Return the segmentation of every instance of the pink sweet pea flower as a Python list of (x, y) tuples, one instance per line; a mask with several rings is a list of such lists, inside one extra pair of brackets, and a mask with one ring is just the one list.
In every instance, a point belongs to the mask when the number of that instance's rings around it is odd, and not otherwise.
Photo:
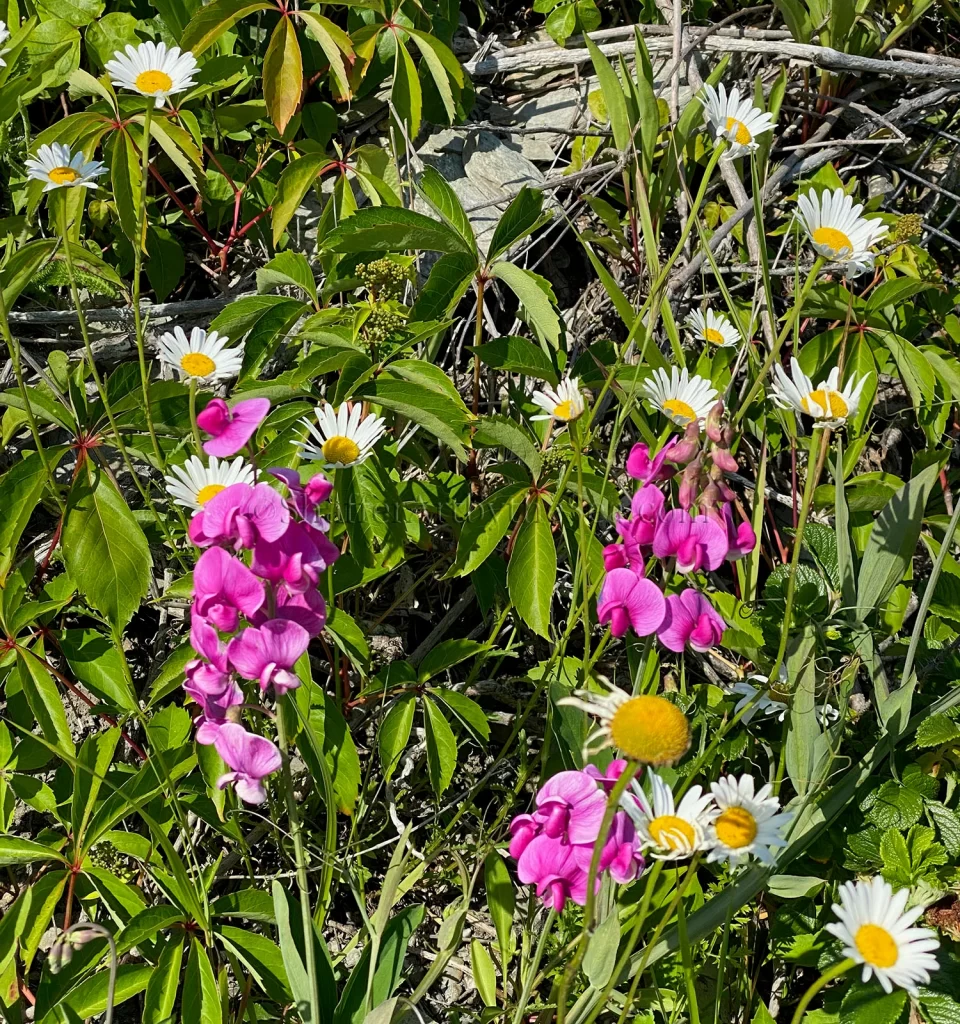
[(194, 571), (194, 613), (223, 632), (233, 632), (238, 626), (238, 611), (249, 618), (259, 610), (265, 599), (264, 586), (244, 564), (221, 548), (211, 548), (200, 556)]
[(663, 492), (654, 485), (645, 485), (637, 490), (631, 502), (631, 517), (627, 519), (617, 517), (616, 530), (623, 540), (626, 557), (630, 565), (638, 571), (642, 570), (644, 559), (644, 548), (648, 548), (652, 545), (657, 527), (663, 516), (665, 500)]
[(275, 468), (268, 471), (274, 476), (284, 482), (291, 496), (292, 505), (300, 517), (309, 525), (326, 533), (330, 525), (316, 510), (317, 506), (327, 500), (332, 492), (333, 484), (322, 474), (316, 474), (305, 484), (301, 484), (300, 475), (297, 470), (282, 468)]
[(649, 454), (649, 447), (645, 444), (639, 443), (634, 445), (627, 458), (626, 469), (628, 475), (644, 484), (654, 484), (671, 478), (676, 470), (670, 466), (664, 466), (664, 462), (670, 451), (677, 443), (677, 438), (673, 437), (669, 439), (656, 455), (651, 458)]
[(550, 778), (541, 788), (535, 798), (537, 808), (533, 816), (546, 835), (553, 838), (562, 837), (571, 843), (592, 843), (596, 838), (604, 813), (606, 801), (594, 780), (580, 771), (564, 771)]
[(241, 706), (244, 701), (243, 692), (235, 682), (224, 676), (226, 681), (222, 689), (217, 692), (212, 693), (202, 688), (191, 685), (189, 678), (182, 688), (200, 706), (200, 712), (195, 721), (197, 728), (196, 741), (202, 745), (210, 745), (215, 743), (220, 728), (230, 721), (230, 709)]
[(671, 651), (682, 652), (688, 643), (694, 650), (705, 652), (720, 643), (726, 624), (722, 617), (717, 613), (707, 598), (695, 590), (689, 588), (666, 599), (666, 613), (657, 635), (660, 642)]
[(231, 640), (227, 648), (227, 656), (234, 667), (244, 678), (258, 680), (262, 692), (272, 685), (277, 696), (300, 685), (300, 679), (290, 670), (307, 649), (311, 637), (305, 628), (290, 620), (274, 619), (266, 621), (260, 628), (247, 628)]
[(606, 545), (603, 550), (604, 569), (607, 573), (616, 568), (626, 568), (628, 565), (627, 555), (623, 543), (615, 543)]
[(225, 645), (221, 642), (217, 630), (202, 616), (193, 608), (191, 612), (191, 631), (190, 638), (192, 647), (199, 655), (215, 665), (222, 672), (229, 672), (229, 667), (225, 653)]
[(261, 541), (256, 544), (251, 568), (256, 575), (276, 585), (283, 584), (292, 593), (301, 593), (317, 587), (321, 575), (336, 558), (339, 553), (336, 547), (319, 531), (291, 520), (284, 534), (275, 541)]
[(259, 541), (275, 541), (284, 533), (290, 520), (289, 510), (280, 495), (267, 484), (251, 485), (241, 482), (226, 488), (213, 497), (201, 511), (195, 514), (189, 525), (190, 538), (197, 546), (208, 547), (214, 544), (230, 544), (236, 550), (253, 547)]
[(728, 503), (723, 506), (723, 517), (729, 549), (726, 558), (731, 561), (736, 560), (752, 553), (756, 546), (757, 537), (750, 523), (745, 521), (736, 526), (731, 505)]
[(254, 398), (237, 402), (230, 409), (224, 400), (215, 398), (197, 416), (197, 425), (213, 438), (202, 446), (205, 453), (220, 458), (232, 456), (244, 448), (269, 411), (270, 403), (267, 398)]
[(582, 771), (600, 784), (606, 792), (610, 791), (619, 779), (628, 764), (627, 759), (613, 759), (604, 771), (591, 764), (586, 765)]
[(511, 839), (508, 850), (510, 855), (513, 859), (518, 860), (529, 843), (540, 833), (541, 829), (539, 824), (531, 814), (521, 814), (514, 817), (511, 821), (509, 827), (511, 835)]
[(561, 911), (568, 898), (580, 905), (585, 905), (587, 892), (587, 873), (579, 867), (574, 856), (573, 848), (562, 841), (544, 833), (534, 838), (525, 848), (518, 861), (517, 874), (522, 884), (535, 884), (537, 893), (546, 907)]
[(227, 723), (219, 727), (215, 742), (216, 750), (232, 770), (220, 776), (216, 786), (221, 789), (234, 782), (237, 795), (244, 801), (250, 803), (263, 803), (266, 799), (266, 793), (261, 780), (281, 768), (282, 759), (280, 752), (272, 742), (260, 736), (248, 732), (239, 724)]
[(322, 632), (326, 619), (326, 606), (322, 595), (315, 590), (308, 590), (302, 593), (295, 594), (282, 587), (277, 589), (275, 596), (276, 602), (273, 616), (268, 616), (264, 607), (250, 619), (254, 625), (261, 626), (272, 619), (293, 621), (307, 630), (311, 637), (316, 637)]
[(665, 603), (662, 591), (651, 581), (639, 576), (630, 569), (617, 568), (607, 573), (597, 605), (598, 621), (603, 625), (610, 624), (612, 635), (621, 638), (631, 627), (638, 636), (647, 636), (655, 631), (663, 619)]
[(714, 570), (724, 561), (728, 548), (726, 531), (709, 517), (702, 515), (692, 518), (684, 509), (675, 509), (665, 514), (658, 527), (653, 541), (653, 554), (660, 558), (676, 556), (676, 571), (683, 573), (698, 571), (704, 568)]
[[(624, 884), (634, 881), (642, 872), (645, 862), (640, 849), (640, 845), (633, 823), (624, 811), (620, 810), (615, 814), (609, 835), (601, 853), (598, 874), (608, 870), (614, 881)], [(585, 873), (589, 872), (593, 854), (593, 844), (574, 846), (574, 859), (579, 868)]]

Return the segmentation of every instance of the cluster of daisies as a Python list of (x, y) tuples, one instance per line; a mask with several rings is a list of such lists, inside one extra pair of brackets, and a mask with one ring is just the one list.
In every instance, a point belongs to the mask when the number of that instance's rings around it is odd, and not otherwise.
[[(674, 862), (702, 855), (707, 863), (722, 863), (734, 870), (754, 859), (766, 867), (775, 866), (779, 850), (785, 846), (792, 815), (783, 810), (769, 783), (758, 788), (752, 775), (728, 775), (711, 784), (710, 791), (682, 783), (677, 795), (656, 770), (677, 762), (690, 748), (690, 728), (684, 713), (667, 698), (651, 695), (631, 696), (617, 688), (606, 692), (580, 691), (566, 700), (599, 720), (584, 755), (606, 748), (622, 751), (628, 760), (614, 760), (604, 772), (590, 765), (581, 772), (565, 772), (545, 782), (536, 796), (534, 813), (518, 815), (511, 823), (510, 854), (517, 859), (520, 881), (534, 885), (544, 904), (561, 910), (566, 899), (585, 904), (593, 845), (602, 843), (599, 868), (617, 882), (629, 884), (643, 873), (643, 855)], [(832, 910), (837, 919), (825, 927), (842, 945), (842, 955), (861, 967), (864, 983), (874, 976), (887, 993), (896, 985), (914, 993), (939, 966), (935, 953), (940, 943), (932, 930), (914, 925), (924, 908), (907, 909), (909, 889), (894, 890), (882, 877), (844, 883)], [(648, 768), (642, 783), (634, 776), (623, 791), (608, 835), (599, 835), (608, 793), (625, 771), (636, 773), (642, 765)]]

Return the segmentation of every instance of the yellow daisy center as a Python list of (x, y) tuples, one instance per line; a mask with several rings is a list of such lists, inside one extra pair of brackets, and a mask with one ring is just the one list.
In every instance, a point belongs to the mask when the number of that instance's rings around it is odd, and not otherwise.
[(725, 339), (722, 333), (717, 329), (707, 327), (704, 331), (704, 339), (708, 342), (720, 345), (724, 344)]
[(135, 86), (138, 91), (145, 94), (153, 94), (161, 92), (167, 92), (172, 88), (173, 82), (170, 76), (161, 70), (149, 70), (140, 73), (135, 80)]
[(690, 729), (686, 717), (678, 707), (664, 698), (657, 696), (639, 696), (628, 699), (616, 709), (610, 720), (609, 731), (614, 744), (630, 758), (651, 765), (673, 764), (685, 754), (690, 744)]
[(830, 389), (817, 389), (802, 398), (801, 403), (804, 411), (810, 415), (810, 402), (813, 402), (832, 418), (845, 419), (849, 412), (848, 404), (840, 392)]
[(648, 830), (653, 841), (660, 847), (674, 851), (691, 849), (695, 842), (695, 835), (694, 830), (690, 823), (674, 815), (662, 815), (653, 819), (648, 826)]
[(69, 184), (77, 180), (80, 176), (79, 172), (73, 168), (68, 166), (60, 166), (48, 171), (49, 180), (58, 185)]
[(342, 435), (338, 435), (328, 439), (322, 446), (322, 451), (325, 459), (332, 463), (347, 465), (356, 461), (360, 455), (360, 449), (356, 442), (350, 438)]
[(728, 117), (726, 123), (726, 132), (735, 131), (735, 140), (737, 144), (744, 145), (749, 145), (752, 141), (752, 135), (744, 124), (740, 121), (732, 117)]
[(225, 489), (225, 485), (220, 483), (210, 483), (201, 488), (198, 492), (196, 498), (197, 503), (202, 506), (209, 502), (212, 498)]
[(816, 244), (824, 246), (832, 251), (834, 255), (839, 255), (844, 252), (852, 253), (854, 247), (849, 237), (838, 229), (822, 225), (813, 231), (813, 239)]
[(858, 930), (855, 936), (855, 946), (867, 963), (875, 967), (884, 968), (890, 968), (896, 964), (899, 956), (898, 946), (895, 940), (885, 928), (874, 924), (864, 924)]
[(662, 405), (663, 411), (671, 415), (677, 420), (681, 420), (685, 423), (691, 422), (697, 418), (696, 413), (691, 405), (677, 398), (673, 398), (665, 400)]
[(730, 849), (741, 849), (753, 842), (757, 833), (757, 824), (755, 819), (749, 811), (742, 807), (734, 806), (726, 809), (717, 819), (715, 823), (715, 829), (718, 840)]
[(205, 353), (191, 352), (183, 355), (180, 361), (180, 366), (186, 374), (196, 377), (205, 377), (215, 371), (216, 367), (215, 361)]
[(564, 400), (557, 404), (553, 411), (553, 416), (558, 419), (568, 420), (572, 418), (575, 412), (572, 400)]

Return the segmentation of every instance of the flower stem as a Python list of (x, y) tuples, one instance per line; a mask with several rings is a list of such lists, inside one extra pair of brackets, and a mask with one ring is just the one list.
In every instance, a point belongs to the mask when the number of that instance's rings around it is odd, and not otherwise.
[(196, 407), (197, 379), (191, 376), (189, 384), (189, 415), (194, 442), (200, 457), (203, 457), (202, 439), (200, 433), (197, 421)]
[(800, 1000), (791, 1020), (791, 1024), (799, 1024), (808, 1006), (815, 996), (830, 982), (846, 973), (856, 964), (852, 958), (847, 958), (826, 971), (809, 987)]
[(145, 411), (146, 421), (158, 467), (163, 470), (165, 463), (155, 430), (150, 400), (150, 388), (145, 349), (144, 326), (141, 310), (141, 285), (143, 257), (147, 231), (147, 188), (149, 177), (149, 154), (153, 106), (151, 101), (145, 110), (141, 151), (142, 160), (139, 205), (138, 232), (134, 244), (133, 307), (135, 334)]
[(678, 935), (688, 1006), (690, 1024), (700, 1024), (699, 1008), (697, 1002), (692, 959), (686, 924), (686, 917), (682, 901), (678, 903), (677, 916)]
[(525, 976), (522, 990), (512, 1020), (512, 1024), (519, 1024), (523, 1017), (524, 1011), (530, 997), (533, 983), (543, 956), (547, 938), (557, 917), (557, 911), (551, 908), (539, 937), (533, 958), (529, 965)]
[(309, 1020), (314, 1024), (319, 1020), (319, 997), (316, 966), (314, 933), (301, 824), (293, 788), (288, 751), (286, 719), (291, 698), (287, 695), (282, 701), (278, 701), (276, 719), (278, 745), (282, 759), (282, 780), (291, 836), (293, 840), (297, 882), (300, 895), (305, 959), (312, 1003)]

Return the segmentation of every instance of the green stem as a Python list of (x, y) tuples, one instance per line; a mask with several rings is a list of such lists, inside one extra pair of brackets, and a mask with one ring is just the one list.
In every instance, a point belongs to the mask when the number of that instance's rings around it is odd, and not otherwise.
[(189, 383), (189, 413), (194, 442), (199, 456), (203, 458), (203, 444), (197, 421), (196, 405), (197, 383), (197, 379), (191, 375)]
[(286, 728), (287, 707), (291, 700), (288, 696), (278, 703), (276, 717), (277, 739), (282, 758), (282, 777), (290, 834), (293, 840), (297, 882), (299, 890), (304, 938), (304, 950), (312, 1003), (310, 1010), (310, 1019), (313, 1023), (319, 1020), (319, 995), (316, 966), (313, 921), (311, 912), (306, 860), (300, 819), (294, 793), (290, 768)]
[(547, 938), (557, 917), (557, 912), (551, 908), (539, 937), (533, 958), (529, 965), (526, 973), (522, 990), (512, 1020), (512, 1024), (520, 1024), (527, 1004), (529, 1000), (532, 988), (545, 947)]
[(713, 1024), (720, 1024), (721, 1003), (724, 991), (724, 985), (732, 919), (732, 910), (726, 914), (720, 949), (713, 1020)]
[(690, 946), (687, 932), (685, 911), (681, 900), (678, 905), (678, 936), (686, 990), (689, 1009), (689, 1016), (690, 1024), (700, 1024), (699, 1008), (697, 1003), (692, 960)]
[(826, 971), (808, 988), (799, 1002), (792, 1018), (791, 1024), (799, 1024), (808, 1006), (815, 996), (831, 981), (841, 976), (855, 966), (855, 960), (847, 958)]
[(144, 325), (141, 310), (141, 286), (143, 253), (146, 242), (147, 222), (147, 188), (149, 177), (149, 155), (151, 128), (154, 107), (151, 101), (145, 110), (141, 151), (141, 177), (139, 203), (138, 235), (134, 243), (133, 309), (136, 341), (146, 420), (158, 466), (162, 470), (165, 463), (155, 430), (150, 400), (150, 387), (145, 348)]
[(796, 573), (802, 547), (802, 540), (806, 524), (813, 501), (813, 496), (818, 476), (818, 468), (830, 433), (816, 426), (811, 437), (806, 478), (799, 521), (794, 540), (791, 559), (782, 630), (777, 655), (768, 676), (771, 682), (777, 682), (780, 667), (783, 662), (790, 633), (790, 623), (796, 588)]

